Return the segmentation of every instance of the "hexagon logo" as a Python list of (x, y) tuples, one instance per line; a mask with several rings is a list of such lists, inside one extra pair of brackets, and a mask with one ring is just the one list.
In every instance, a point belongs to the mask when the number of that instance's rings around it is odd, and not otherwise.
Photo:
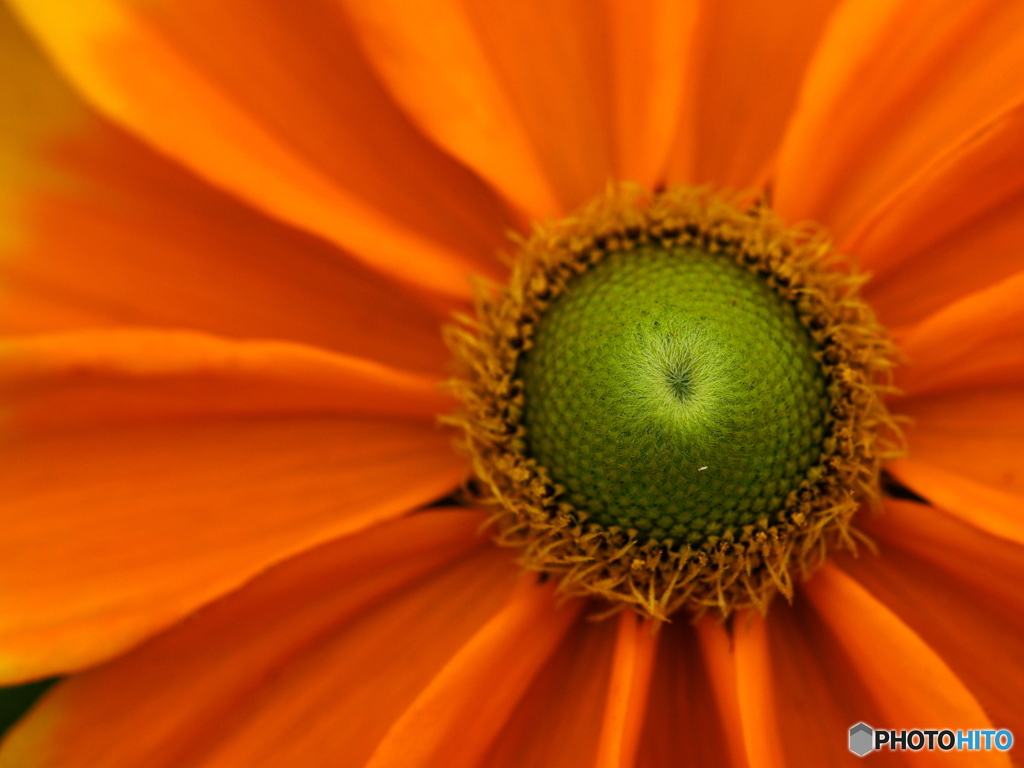
[(873, 750), (873, 729), (865, 723), (861, 722), (849, 728), (849, 750), (860, 757), (864, 756)]

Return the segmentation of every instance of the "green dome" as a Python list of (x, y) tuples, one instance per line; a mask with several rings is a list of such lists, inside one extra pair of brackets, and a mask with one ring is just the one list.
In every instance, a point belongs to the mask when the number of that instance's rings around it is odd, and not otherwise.
[(827, 396), (825, 380), (814, 357), (815, 345), (791, 306), (760, 278), (727, 258), (692, 250), (642, 250), (614, 254), (577, 278), (547, 311), (536, 329), (534, 344), (519, 363), (525, 394), (525, 419), (529, 452), (566, 491), (563, 497), (600, 524), (638, 530), (639, 537), (694, 542), (755, 522), (781, 509), (787, 495), (820, 459)]

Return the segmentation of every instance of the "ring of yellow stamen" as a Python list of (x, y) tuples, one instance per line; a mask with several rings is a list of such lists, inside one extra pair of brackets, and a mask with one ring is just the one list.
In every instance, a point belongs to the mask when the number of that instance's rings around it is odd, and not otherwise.
[[(631, 186), (614, 189), (567, 219), (536, 227), (531, 237), (521, 243), (508, 286), (480, 285), (474, 318), (463, 317), (446, 331), (458, 368), (450, 387), (462, 407), (445, 421), (460, 428), (478, 481), (471, 486), (476, 499), (496, 510), (491, 518), (499, 544), (520, 548), (519, 562), (527, 569), (558, 575), (563, 594), (606, 597), (614, 610), (627, 605), (661, 620), (683, 607), (699, 614), (714, 607), (724, 615), (749, 606), (764, 611), (776, 592), (792, 597), (794, 577), (807, 577), (834, 547), (854, 550), (860, 535), (850, 523), (862, 503), (877, 500), (882, 462), (899, 454), (902, 436), (884, 404), (896, 355), (892, 340), (857, 293), (864, 280), (818, 229), (809, 226), (787, 229), (766, 206), (742, 208), (705, 190), (678, 188), (650, 196)], [(828, 400), (820, 458), (786, 497), (781, 510), (724, 534), (685, 544), (668, 539), (644, 539), (637, 530), (596, 524), (586, 510), (576, 508), (529, 451), (520, 365), (543, 315), (574, 279), (611, 255), (648, 247), (697, 250), (729, 259), (762, 278), (777, 295), (791, 303), (817, 348), (814, 354), (827, 383)]]

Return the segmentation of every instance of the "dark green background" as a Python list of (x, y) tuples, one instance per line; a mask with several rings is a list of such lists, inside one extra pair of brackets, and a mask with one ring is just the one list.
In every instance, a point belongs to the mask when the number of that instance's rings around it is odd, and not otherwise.
[(0, 688), (0, 737), (4, 734), (56, 680), (51, 679), (8, 688)]

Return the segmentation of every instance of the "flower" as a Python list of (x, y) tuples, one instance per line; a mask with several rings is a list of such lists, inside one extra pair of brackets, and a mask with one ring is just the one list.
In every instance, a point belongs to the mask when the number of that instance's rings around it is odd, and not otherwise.
[[(906, 1), (501, 3), (399, 0), (171, 2), (12, 0), (2, 22), (0, 292), (0, 494), (0, 679), (8, 683), (68, 674), (2, 742), (0, 766), (427, 765), (547, 766), (816, 765), (843, 760), (849, 726), (1024, 729), (1024, 611), (1021, 606), (1024, 246), (1024, 10), (1019, 4)], [(794, 595), (760, 614), (671, 622), (654, 634), (630, 612), (595, 624), (581, 599), (558, 605), (552, 583), (521, 577), (506, 552), (476, 534), (484, 515), (451, 500), (467, 469), (434, 419), (451, 405), (435, 388), (449, 360), (438, 330), (453, 310), (468, 310), (471, 274), (501, 280), (504, 233), (585, 204), (613, 180), (763, 189), (786, 222), (815, 219), (874, 276), (864, 292), (907, 358), (897, 376), (911, 453), (888, 465), (890, 494), (881, 515), (861, 514), (879, 555), (834, 555)]]

